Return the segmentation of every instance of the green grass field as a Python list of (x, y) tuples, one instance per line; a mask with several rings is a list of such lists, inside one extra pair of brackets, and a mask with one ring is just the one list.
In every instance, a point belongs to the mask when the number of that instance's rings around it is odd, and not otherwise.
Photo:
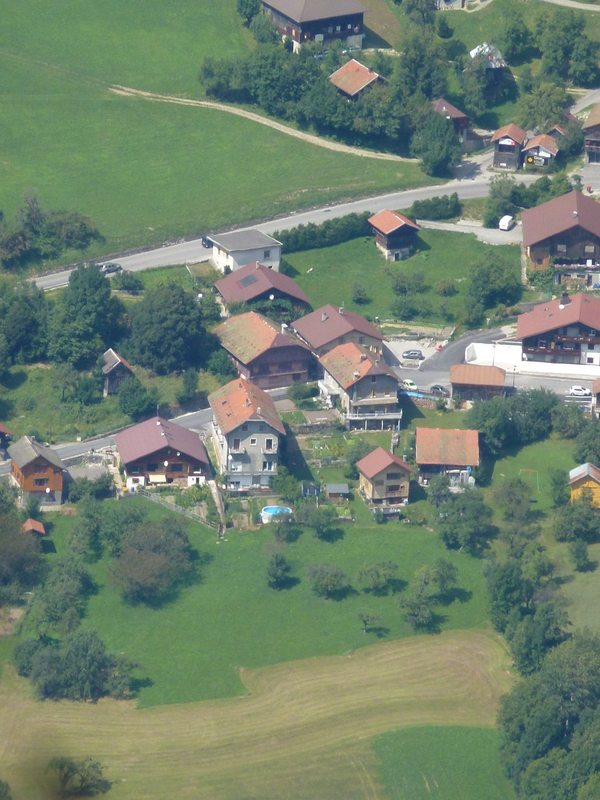
[[(403, 262), (395, 263), (384, 261), (371, 237), (356, 239), (336, 246), (303, 252), (286, 254), (285, 258), (298, 273), (293, 276), (308, 296), (314, 309), (328, 303), (347, 308), (370, 317), (378, 316), (382, 319), (392, 319), (391, 305), (395, 297), (392, 288), (392, 276), (401, 273), (409, 275), (417, 271), (425, 272), (428, 290), (419, 296), (430, 303), (431, 313), (424, 321), (438, 323), (445, 323), (439, 311), (440, 300), (444, 299), (450, 311), (458, 316), (464, 303), (471, 267), (484, 263), (491, 252), (518, 267), (520, 258), (519, 248), (508, 246), (491, 247), (478, 241), (474, 235), (422, 229), (418, 236), (418, 252)], [(454, 297), (442, 298), (435, 292), (435, 286), (444, 279), (454, 280), (459, 291)], [(356, 281), (366, 289), (370, 302), (358, 305), (352, 301), (352, 286)]]

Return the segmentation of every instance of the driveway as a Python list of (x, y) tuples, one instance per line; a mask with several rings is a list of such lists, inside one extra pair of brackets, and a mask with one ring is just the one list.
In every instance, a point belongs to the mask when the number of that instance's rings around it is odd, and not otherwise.
[(502, 231), (496, 228), (491, 229), (483, 227), (483, 222), (472, 220), (459, 221), (455, 223), (451, 223), (423, 220), (416, 220), (421, 228), (447, 231), (459, 233), (467, 233), (474, 234), (478, 240), (491, 245), (522, 244), (522, 227), (518, 223), (511, 231)]

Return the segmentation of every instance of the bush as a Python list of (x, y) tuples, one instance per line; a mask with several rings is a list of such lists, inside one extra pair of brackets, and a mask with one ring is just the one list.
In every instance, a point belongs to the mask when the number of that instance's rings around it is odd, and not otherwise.
[(371, 215), (369, 211), (361, 214), (352, 213), (340, 218), (328, 220), (318, 226), (312, 223), (288, 230), (275, 232), (272, 236), (282, 242), (282, 252), (286, 253), (321, 248), (339, 244), (363, 236), (371, 235), (371, 230), (368, 220)]
[(144, 282), (138, 275), (130, 271), (122, 271), (113, 278), (112, 283), (114, 289), (128, 292), (134, 295), (141, 293), (144, 289)]
[(453, 280), (445, 279), (438, 283), (436, 287), (436, 293), (444, 297), (451, 297), (458, 294), (458, 289)]
[(190, 400), (195, 396), (198, 386), (199, 374), (197, 369), (190, 367), (184, 372), (182, 390), (177, 395), (177, 401), (181, 404)]
[(276, 588), (280, 588), (286, 583), (289, 574), (291, 570), (291, 566), (284, 555), (278, 553), (272, 556), (267, 567), (267, 573), (270, 585)]
[[(446, 195), (414, 202), (410, 208), (409, 213), (410, 217), (416, 219), (437, 220), (450, 219), (458, 216), (461, 212), (461, 205), (456, 192), (451, 195)], [(439, 19), (443, 20), (444, 16), (440, 15)]]
[(158, 402), (158, 392), (154, 389), (148, 391), (135, 376), (127, 379), (120, 384), (117, 394), (120, 411), (136, 421), (148, 416), (155, 410)]
[(349, 581), (348, 577), (339, 566), (331, 564), (314, 564), (309, 566), (307, 573), (307, 577), (315, 594), (328, 599), (340, 595), (349, 585)]
[(219, 348), (212, 353), (208, 361), (208, 368), (210, 372), (224, 382), (236, 377), (237, 375), (237, 371), (231, 359), (225, 350), (221, 348)]
[(582, 539), (578, 538), (569, 544), (569, 549), (570, 555), (576, 570), (581, 571), (585, 570), (589, 564), (588, 544)]
[(368, 304), (370, 301), (366, 290), (361, 284), (356, 282), (352, 285), (351, 292), (351, 297), (352, 301), (358, 304)]
[(18, 674), (23, 677), (30, 677), (34, 657), (40, 648), (44, 646), (40, 639), (27, 638), (17, 644), (14, 651), (12, 660)]

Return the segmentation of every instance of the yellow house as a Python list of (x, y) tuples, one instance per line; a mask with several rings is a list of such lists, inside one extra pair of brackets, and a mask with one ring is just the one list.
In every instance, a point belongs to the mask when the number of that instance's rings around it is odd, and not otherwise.
[(595, 507), (600, 508), (600, 469), (592, 464), (588, 462), (577, 467), (570, 471), (569, 475), (570, 495), (571, 502), (576, 499), (580, 498), (584, 492), (591, 498), (592, 503)]

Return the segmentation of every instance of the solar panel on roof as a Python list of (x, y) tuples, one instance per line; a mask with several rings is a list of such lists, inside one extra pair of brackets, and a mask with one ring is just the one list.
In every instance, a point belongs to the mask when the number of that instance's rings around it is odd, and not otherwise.
[(239, 285), (244, 288), (246, 288), (251, 285), (257, 282), (257, 277), (253, 274), (251, 274), (238, 281)]

